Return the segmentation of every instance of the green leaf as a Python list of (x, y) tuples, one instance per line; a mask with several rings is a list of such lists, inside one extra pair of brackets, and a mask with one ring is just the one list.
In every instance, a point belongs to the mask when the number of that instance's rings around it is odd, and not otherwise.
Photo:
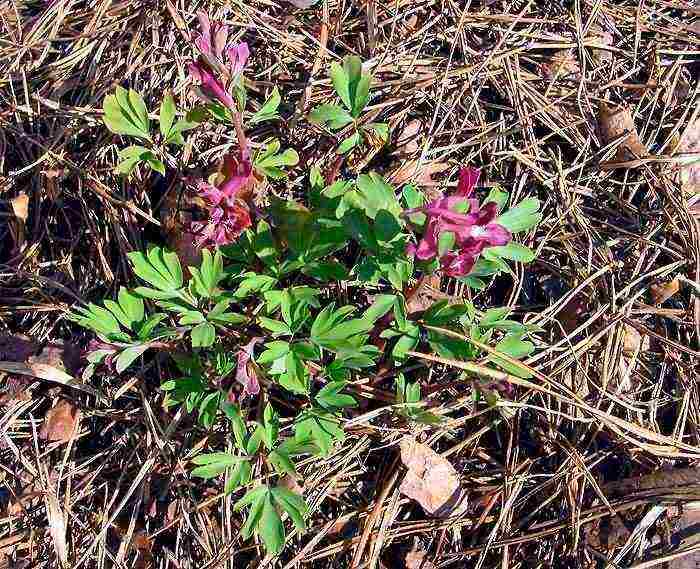
[(344, 68), (335, 61), (331, 65), (330, 76), (335, 90), (348, 110), (352, 110), (352, 100), (350, 94), (350, 84), (348, 76)]
[(121, 373), (127, 368), (141, 355), (150, 347), (148, 344), (142, 344), (136, 346), (130, 347), (122, 351), (116, 359), (116, 372)]
[(264, 543), (268, 553), (275, 555), (281, 551), (284, 544), (285, 536), (284, 526), (273, 504), (271, 496), (268, 495), (265, 500), (262, 513), (258, 527), (258, 532)]
[(249, 272), (245, 274), (234, 295), (236, 299), (242, 299), (254, 293), (260, 293), (272, 289), (278, 282), (276, 278), (268, 275), (263, 275)]
[(338, 105), (328, 104), (322, 104), (314, 109), (309, 115), (310, 123), (322, 125), (327, 123), (331, 130), (339, 130), (353, 122), (353, 117), (344, 109)]
[(165, 167), (164, 163), (160, 160), (156, 158), (150, 156), (145, 159), (147, 163), (151, 169), (159, 173), (163, 176), (165, 176)]
[(287, 474), (293, 477), (297, 477), (298, 475), (294, 464), (288, 454), (277, 449), (268, 454), (268, 460), (279, 474)]
[(210, 347), (214, 342), (216, 333), (213, 325), (208, 322), (204, 322), (197, 325), (191, 332), (191, 337), (192, 347)]
[(289, 327), (286, 323), (276, 320), (268, 318), (263, 316), (259, 316), (258, 318), (260, 325), (271, 332), (276, 335), (291, 335), (292, 333)]
[(514, 242), (511, 242), (504, 246), (496, 246), (485, 249), (484, 254), (493, 255), (503, 258), (519, 262), (526, 263), (533, 261), (535, 258), (535, 253), (530, 248)]
[(362, 210), (370, 219), (375, 219), (379, 211), (385, 210), (397, 218), (403, 210), (396, 196), (393, 187), (386, 182), (377, 172), (372, 172), (368, 175), (362, 175), (357, 178), (356, 189), (346, 193), (336, 213), (340, 219), (349, 208), (356, 208)]
[(358, 93), (362, 93), (359, 87), (363, 79), (362, 68), (362, 62), (359, 57), (350, 55), (343, 58), (343, 69), (348, 80), (348, 86), (350, 105), (348, 105), (348, 109), (354, 112), (358, 98)]
[(260, 486), (248, 492), (234, 507), (234, 510), (238, 510), (250, 503), (251, 507), (243, 527), (241, 529), (241, 538), (248, 539), (258, 527), (264, 506), (269, 493), (269, 488), (266, 486)]
[(271, 490), (273, 496), (275, 500), (289, 516), (297, 530), (301, 532), (306, 529), (306, 525), (304, 521), (304, 516), (308, 509), (306, 504), (302, 497), (284, 487), (278, 486)]
[(246, 427), (238, 405), (228, 403), (224, 403), (223, 408), (224, 412), (231, 422), (235, 440), (239, 449), (246, 453), (246, 440), (248, 436), (248, 432)]
[[(183, 284), (181, 267), (179, 271), (175, 268), (180, 266), (175, 253), (168, 253), (158, 247), (151, 247), (145, 256), (142, 252), (132, 252), (127, 255), (131, 262), (135, 273), (142, 279), (160, 291), (171, 293), (175, 293)], [(171, 298), (174, 296), (166, 296), (165, 298)], [(142, 294), (140, 293), (137, 288), (137, 293)]]
[(192, 460), (193, 463), (200, 466), (192, 470), (192, 476), (208, 479), (218, 476), (230, 468), (236, 466), (241, 462), (247, 460), (243, 457), (239, 457), (228, 453), (218, 452), (196, 456)]
[(127, 320), (126, 321), (125, 326), (135, 331), (135, 326), (143, 320), (145, 314), (144, 309), (144, 303), (142, 299), (133, 294), (123, 287), (120, 287), (118, 294), (118, 298), (119, 304)]
[(133, 89), (130, 89), (128, 94), (129, 102), (138, 120), (138, 124), (144, 133), (148, 133), (150, 128), (150, 124), (148, 116), (148, 111), (141, 95)]
[(250, 482), (252, 470), (249, 462), (244, 460), (235, 465), (234, 467), (228, 470), (226, 483), (224, 489), (225, 494), (229, 494), (238, 488), (246, 485)]
[(278, 262), (278, 254), (270, 226), (265, 220), (260, 220), (257, 225), (256, 232), (253, 244), (253, 249), (258, 258), (264, 263), (269, 266), (275, 266)]
[(498, 186), (493, 186), (490, 191), (483, 203), (486, 204), (491, 202), (495, 202), (498, 207), (498, 211), (501, 211), (508, 201), (509, 193), (504, 191)]
[(453, 249), (456, 241), (456, 237), (454, 232), (450, 231), (445, 231), (440, 234), (438, 241), (438, 256), (441, 257)]
[(237, 502), (234, 504), (233, 509), (235, 511), (239, 511), (245, 507), (258, 501), (265, 498), (269, 492), (269, 487), (265, 485), (261, 485), (251, 490)]
[[(354, 117), (359, 117), (367, 104), (369, 99), (369, 89), (372, 77), (364, 73), (357, 82), (353, 100), (353, 104), (352, 113)], [(361, 71), (361, 62), (360, 64), (360, 73)], [(386, 133), (388, 136), (388, 127)], [(385, 136), (383, 140), (387, 140)]]
[(529, 198), (524, 200), (519, 204), (497, 217), (494, 223), (500, 224), (513, 233), (521, 232), (530, 229), (539, 223), (542, 217), (542, 213), (538, 213), (540, 203), (537, 198)]
[(131, 107), (128, 95), (123, 88), (117, 87), (116, 94), (105, 97), (103, 104), (103, 120), (108, 129), (116, 134), (127, 135), (150, 140), (148, 129), (144, 129), (137, 114)]
[(167, 89), (161, 103), (159, 117), (159, 128), (162, 136), (167, 139), (174, 121), (176, 110), (176, 106), (171, 91)]
[(342, 428), (337, 417), (331, 413), (320, 408), (314, 408), (310, 410), (303, 411), (296, 417), (294, 425), (295, 431), (295, 438), (303, 440), (311, 440), (318, 448), (322, 456), (327, 456), (334, 442), (344, 440), (345, 436)]
[(359, 132), (356, 132), (350, 136), (342, 141), (338, 147), (337, 153), (342, 155), (348, 152), (353, 148), (359, 144), (361, 139)]
[(378, 320), (391, 310), (397, 299), (397, 295), (391, 294), (380, 294), (375, 296), (372, 304), (364, 313), (364, 318), (372, 322), (376, 322)]
[(272, 92), (261, 108), (250, 118), (250, 124), (254, 125), (262, 122), (275, 119), (279, 116), (277, 110), (281, 102), (281, 98), (277, 87), (274, 87)]
[(484, 314), (479, 321), (479, 326), (483, 327), (487, 327), (502, 320), (508, 316), (511, 311), (511, 308), (506, 306), (507, 307), (501, 307), (488, 309)]
[(299, 356), (295, 351), (289, 351), (285, 357), (285, 363), (286, 373), (280, 375), (279, 380), (280, 384), (289, 391), (302, 395), (307, 395), (309, 390), (308, 379), (308, 372), (303, 362)]
[(348, 382), (342, 381), (336, 381), (330, 383), (325, 386), (316, 394), (315, 399), (318, 404), (327, 409), (332, 410), (335, 408), (339, 408), (354, 407), (358, 405), (356, 401), (352, 396), (340, 393), (346, 386)]

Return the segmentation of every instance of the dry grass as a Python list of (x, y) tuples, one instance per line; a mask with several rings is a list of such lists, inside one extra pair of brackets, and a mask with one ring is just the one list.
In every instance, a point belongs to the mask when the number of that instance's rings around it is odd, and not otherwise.
[[(452, 180), (459, 164), (483, 165), (488, 183), (504, 185), (516, 201), (532, 195), (543, 199), (545, 219), (528, 243), (539, 251), (539, 260), (474, 296), (479, 306), (511, 305), (517, 317), (543, 328), (537, 352), (527, 362), (535, 379), (515, 382), (515, 395), (492, 410), (473, 400), (470, 387), (453, 381), (460, 363), (418, 354), (432, 392), (429, 402), (449, 420), (420, 434), (457, 468), (474, 505), (457, 519), (432, 519), (397, 491), (403, 475), (396, 444), (408, 430), (393, 419), (384, 396), (392, 385), (365, 378), (363, 412), (348, 423), (349, 438), (333, 457), (304, 464), (305, 494), (313, 510), (308, 534), (292, 537), (281, 559), (267, 559), (258, 544), (239, 540), (240, 519), (218, 485), (189, 478), (186, 460), (197, 448), (223, 442), (223, 431), (196, 430), (187, 417), (162, 412), (159, 393), (144, 371), (119, 383), (94, 380), (99, 396), (38, 379), (22, 386), (21, 396), (0, 398), (0, 567), (143, 567), (212, 569), (216, 567), (400, 567), (414, 543), (438, 567), (621, 567), (646, 559), (634, 546), (616, 555), (604, 545), (629, 535), (613, 525), (661, 527), (666, 503), (700, 499), (700, 480), (664, 480), (653, 490), (634, 487), (617, 498), (614, 481), (671, 467), (695, 467), (700, 459), (700, 401), (697, 382), (700, 328), (700, 230), (688, 207), (695, 202), (674, 183), (672, 151), (680, 133), (697, 116), (700, 67), (700, 13), (690, 0), (627, 0), (327, 2), (302, 12), (283, 2), (259, 1), (217, 6), (198, 2), (0, 1), (0, 228), (0, 325), (5, 334), (23, 333), (39, 343), (86, 340), (64, 317), (69, 305), (110, 295), (131, 278), (124, 254), (161, 237), (159, 203), (166, 191), (177, 191), (183, 181), (174, 175), (157, 184), (148, 176), (127, 185), (111, 173), (118, 141), (100, 123), (102, 98), (118, 84), (133, 86), (153, 105), (169, 87), (180, 102), (190, 101), (184, 68), (191, 53), (186, 37), (197, 9), (204, 7), (224, 18), (252, 47), (251, 90), (258, 104), (272, 85), (280, 86), (287, 123), (278, 134), (308, 162), (331, 163), (334, 143), (310, 127), (302, 114), (331, 96), (327, 65), (348, 52), (361, 55), (375, 75), (372, 115), (391, 123), (395, 139), (411, 121), (420, 120), (415, 148), (402, 157), (385, 152), (358, 160), (388, 175), (411, 159), (417, 175), (433, 162), (446, 164)], [(605, 144), (597, 127), (600, 101), (628, 104), (649, 157), (618, 163), (620, 139)], [(80, 429), (68, 443), (48, 443), (38, 437), (45, 413), (58, 397), (71, 399), (81, 410)], [(232, 132), (200, 131), (186, 150), (187, 171), (206, 170), (234, 140)], [(10, 200), (22, 193), (29, 195), (29, 212), (20, 248)], [(680, 278), (681, 291), (657, 306), (650, 288)], [(290, 177), (290, 190), (301, 189), (303, 170)], [(445, 280), (443, 293), (464, 293)], [(6, 394), (11, 374), (0, 375)]]

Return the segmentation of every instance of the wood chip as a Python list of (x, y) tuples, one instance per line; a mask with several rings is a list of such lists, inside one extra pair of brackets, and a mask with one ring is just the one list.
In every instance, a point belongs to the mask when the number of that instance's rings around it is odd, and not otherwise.
[(78, 428), (80, 417), (80, 412), (72, 403), (66, 400), (60, 400), (55, 406), (48, 411), (39, 433), (40, 438), (50, 441), (59, 442), (68, 442), (78, 432)]
[(465, 510), (468, 504), (465, 491), (461, 485), (457, 473), (450, 463), (427, 446), (416, 441), (411, 437), (406, 436), (400, 443), (401, 459), (408, 471), (400, 486), (400, 492), (406, 496), (418, 502), (428, 514), (437, 517), (449, 517)]
[(621, 162), (633, 160), (650, 155), (640, 140), (630, 110), (625, 107), (612, 107), (601, 101), (599, 108), (599, 127), (603, 143), (606, 145), (616, 140), (620, 137), (623, 137), (617, 148), (616, 160)]

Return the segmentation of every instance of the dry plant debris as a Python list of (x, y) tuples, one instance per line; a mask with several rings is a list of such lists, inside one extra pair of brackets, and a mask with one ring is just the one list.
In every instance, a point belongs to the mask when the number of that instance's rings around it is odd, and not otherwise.
[(410, 437), (406, 437), (400, 442), (401, 460), (408, 470), (399, 488), (402, 494), (418, 502), (429, 515), (440, 517), (447, 517), (465, 509), (468, 505), (467, 497), (454, 468), (446, 459), (440, 456), (427, 446)]
[[(675, 0), (396, 2), (297, 1), (119, 3), (0, 1), (0, 405), (0, 569), (79, 567), (239, 568), (420, 567), (607, 567), (649, 511), (662, 503), (670, 515), (653, 523), (659, 546), (631, 549), (616, 566), (685, 568), (696, 564), (696, 513), (700, 456), (700, 400), (697, 381), (700, 325), (700, 303), (690, 283), (700, 283), (700, 244), (698, 192), (698, 96), (700, 17), (691, 2)], [(537, 329), (536, 349), (520, 365), (487, 380), (501, 387), (488, 398), (475, 387), (491, 353), (466, 363), (460, 357), (410, 358), (403, 367), (358, 376), (352, 387), (359, 406), (344, 415), (345, 439), (327, 456), (300, 463), (301, 489), (310, 506), (306, 532), (289, 536), (281, 557), (266, 556), (259, 541), (241, 539), (242, 518), (223, 491), (227, 473), (211, 479), (191, 477), (188, 463), (205, 448), (229, 449), (233, 436), (222, 420), (202, 429), (191, 413), (168, 411), (160, 385), (170, 372), (162, 359), (139, 360), (121, 376), (101, 371), (84, 380), (85, 360), (65, 364), (65, 345), (87, 350), (92, 337), (66, 319), (67, 310), (109, 297), (135, 280), (126, 254), (166, 242), (196, 266), (201, 254), (183, 228), (200, 218), (202, 205), (192, 199), (190, 178), (208, 179), (224, 151), (236, 149), (236, 133), (222, 124), (194, 133), (165, 176), (139, 168), (129, 182), (112, 171), (125, 141), (103, 127), (103, 100), (119, 85), (139, 91), (154, 114), (167, 90), (185, 112), (198, 106), (187, 77), (197, 13), (202, 9), (227, 23), (231, 37), (252, 47), (247, 77), (250, 108), (260, 109), (275, 85), (280, 90), (282, 119), (255, 127), (255, 143), (276, 137), (300, 156), (287, 178), (261, 186), (251, 212), (276, 197), (304, 197), (307, 164), (338, 178), (365, 162), (399, 187), (411, 180), (431, 196), (446, 195), (460, 165), (471, 164), (510, 193), (511, 205), (534, 196), (542, 202), (543, 221), (523, 242), (537, 252), (537, 259), (472, 289), (449, 277), (414, 281), (410, 312), (416, 319), (435, 301), (473, 301), (480, 315), (495, 306), (509, 309), (505, 319)], [(345, 131), (330, 132), (305, 120), (312, 108), (336, 102), (327, 69), (348, 54), (359, 55), (373, 76), (371, 100), (361, 126), (379, 121), (392, 126), (390, 141), (339, 161), (335, 149)], [(397, 370), (419, 383), (423, 406), (446, 420), (441, 424), (423, 425), (395, 412)], [(470, 510), (438, 514), (449, 493), (460, 490), (474, 497)], [(344, 305), (355, 292), (345, 279), (324, 287), (324, 296)], [(617, 144), (608, 169), (600, 149)], [(419, 338), (424, 348), (436, 339), (432, 330)], [(478, 187), (482, 199), (492, 187)]]

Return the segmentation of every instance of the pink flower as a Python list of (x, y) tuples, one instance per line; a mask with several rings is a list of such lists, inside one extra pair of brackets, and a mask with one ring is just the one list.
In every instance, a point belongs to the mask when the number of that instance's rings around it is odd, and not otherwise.
[(257, 337), (252, 339), (249, 343), (241, 348), (238, 353), (237, 358), (236, 380), (243, 386), (242, 397), (249, 395), (255, 395), (259, 393), (260, 388), (255, 370), (249, 369), (248, 363), (252, 358), (255, 345), (262, 339)]
[(241, 75), (249, 56), (249, 50), (246, 43), (234, 44), (227, 44), (228, 38), (228, 26), (218, 22), (211, 23), (208, 16), (205, 12), (199, 12), (198, 16), (200, 27), (200, 33), (193, 40), (200, 53), (200, 57), (189, 66), (190, 73), (194, 79), (200, 83), (199, 92), (202, 98), (208, 101), (213, 99), (217, 100), (230, 109), (235, 109), (235, 100), (226, 87), (229, 80), (235, 80)]
[(196, 222), (192, 224), (192, 229), (196, 236), (195, 241), (198, 246), (211, 245), (224, 245), (234, 242), (252, 223), (248, 206), (239, 196), (240, 191), (248, 184), (252, 175), (252, 166), (249, 149), (245, 148), (238, 156), (230, 154), (224, 158), (224, 180), (218, 187), (202, 181), (198, 184), (197, 189), (198, 193), (205, 201), (209, 211), (209, 219), (206, 223)]
[(455, 237), (455, 251), (449, 251), (440, 258), (441, 269), (448, 276), (466, 276), (472, 269), (482, 251), (487, 247), (507, 244), (512, 238), (511, 233), (504, 227), (493, 222), (498, 213), (498, 206), (494, 201), (480, 207), (478, 201), (470, 197), (479, 177), (479, 169), (461, 168), (459, 175), (459, 184), (455, 196), (438, 198), (424, 207), (407, 210), (406, 214), (424, 213), (427, 217), (424, 233), (417, 246), (409, 245), (407, 252), (420, 260), (431, 260), (438, 256), (440, 235), (446, 232), (452, 232)]

